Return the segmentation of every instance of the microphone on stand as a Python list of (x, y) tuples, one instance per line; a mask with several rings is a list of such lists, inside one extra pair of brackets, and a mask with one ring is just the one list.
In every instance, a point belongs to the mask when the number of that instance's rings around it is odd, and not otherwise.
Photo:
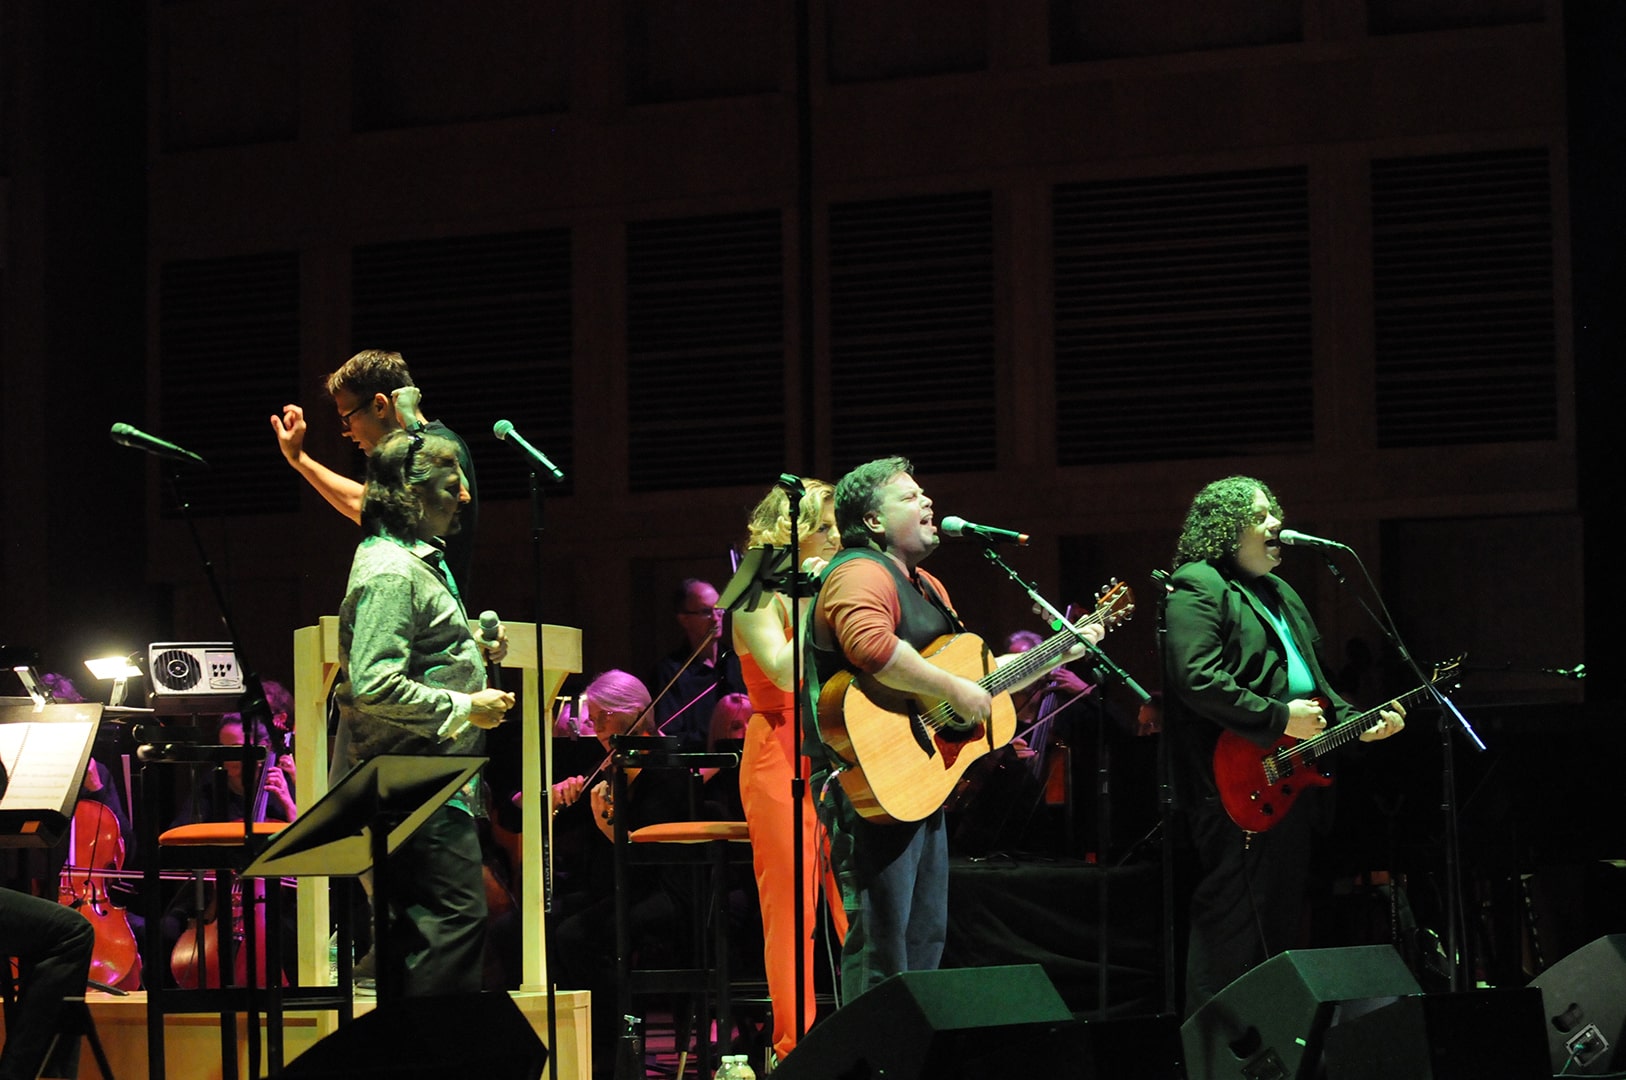
[(563, 481), (565, 475), (548, 457), (518, 434), (510, 420), (503, 419), (496, 422), (493, 427), (493, 433), (499, 440), (510, 441), (527, 458), (536, 466), (547, 473), (556, 481)]
[(1323, 538), (1284, 528), (1279, 531), (1278, 539), (1282, 544), (1312, 547), (1328, 548), (1340, 550), (1349, 550), (1345, 544), (1332, 540)]
[(973, 537), (991, 542), (1008, 542), (1025, 547), (1030, 539), (1027, 533), (976, 524), (957, 516), (950, 515), (942, 519), (938, 525), (940, 532), (952, 537)]
[(176, 463), (196, 468), (208, 468), (207, 462), (200, 456), (177, 445), (144, 432), (128, 424), (120, 422), (112, 424), (109, 437), (117, 444), (142, 451)]

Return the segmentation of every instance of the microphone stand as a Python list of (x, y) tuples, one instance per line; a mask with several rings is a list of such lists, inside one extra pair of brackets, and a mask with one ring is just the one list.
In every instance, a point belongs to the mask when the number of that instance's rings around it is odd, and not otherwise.
[[(230, 606), (181, 488), (182, 464), (170, 461), (166, 479), (178, 511), (187, 528), (243, 677), (243, 692), (239, 699), (239, 714), (243, 721), (244, 739), (240, 761), (243, 777), (256, 777), (253, 785), (244, 789), (244, 842), (247, 846), (252, 836), (252, 809), (257, 803), (268, 769), (253, 770), (260, 737), (268, 737), (270, 713), (260, 678), (244, 655)], [(142, 774), (143, 842), (149, 852), (157, 852), (157, 793), (144, 769)], [(244, 916), (248, 976), (244, 990), (252, 1017), (259, 1015), (254, 1002), (257, 992), (253, 975), (257, 952), (263, 945), (254, 939), (255, 918)], [(277, 1033), (267, 1038), (268, 1076), (281, 1076), (283, 1050), (279, 1005), (273, 996), (274, 1023), (267, 1028)], [(156, 1046), (149, 1045), (149, 1071), (156, 1076), (164, 1075), (161, 1030)], [(164, 951), (159, 926), (154, 922), (147, 931), (149, 954), (162, 957)], [(260, 1047), (258, 1038), (249, 1040), (248, 1064), (251, 1074), (259, 1076)], [(158, 760), (165, 756), (153, 746), (138, 748), (137, 755), (143, 762)], [(152, 877), (145, 887), (155, 891), (158, 861), (154, 855), (149, 864)], [(281, 981), (266, 974), (266, 994), (275, 996)], [(281, 961), (266, 949), (267, 966)], [(228, 957), (222, 957), (221, 972), (226, 972)], [(149, 1022), (149, 1043), (154, 1042), (152, 1026)]]
[[(552, 804), (553, 730), (550, 711), (543, 700), (538, 703), (544, 743), (540, 764), (540, 791), (545, 794), (551, 812), (544, 817), (541, 812), (542, 800), (538, 798), (535, 810), (540, 840), (544, 967), (548, 1046), (557, 1047), (557, 995), (554, 962), (552, 844)], [(531, 545), (534, 597), (534, 642), (539, 699), (546, 697), (542, 681), (546, 669), (545, 660), (543, 617), (544, 576), (542, 558), (546, 500), (537, 469), (533, 467), (529, 476), (529, 491), (532, 507)], [(558, 1080), (558, 1054), (549, 1054), (550, 1080)], [(563, 473), (549, 473), (554, 482), (563, 482)]]
[[(1451, 967), (1450, 989), (1455, 993), (1470, 989), (1473, 964), (1463, 895), (1460, 835), (1454, 759), (1453, 725), (1478, 752), (1485, 752), (1486, 745), (1461, 711), (1422, 671), (1401, 638), (1393, 619), (1362, 560), (1352, 548), (1338, 545), (1353, 557), (1381, 611), (1381, 617), (1359, 596), (1357, 602), (1440, 709), (1439, 733), (1442, 758), (1441, 807), (1445, 851), (1447, 952)], [(1345, 584), (1345, 578), (1331, 558), (1323, 552), (1323, 559), (1340, 585)]]
[[(1177, 943), (1175, 922), (1174, 821), (1174, 802), (1170, 755), (1171, 751), (1167, 732), (1166, 728), (1158, 732), (1158, 788), (1163, 926), (1162, 943), (1164, 1010), (1166, 1015), (1180, 1017), (1179, 1004), (1176, 999), (1177, 977), (1176, 963)], [(1151, 575), (1157, 595), (1154, 641), (1161, 674), (1167, 687), (1167, 604), (1171, 589), (1169, 572), (1157, 568)]]
[[(1100, 1020), (1108, 1016), (1109, 967), (1108, 923), (1109, 901), (1104, 843), (1106, 839), (1104, 824), (1109, 790), (1101, 775), (1105, 751), (1105, 708), (1097, 719), (1097, 857), (1095, 874), (1097, 886), (1097, 1013)], [(1039, 610), (1048, 616), (1052, 629), (1059, 633), (1071, 632), (1084, 648), (1086, 655), (1102, 677), (1102, 684), (1114, 681), (1135, 695), (1138, 704), (1149, 700), (1150, 695), (1130, 676), (1079, 630), (1039, 592), (1036, 586), (1024, 580), (998, 553), (989, 539), (979, 536), (984, 556), (1027, 593)]]
[(803, 579), (800, 567), (799, 507), (805, 496), (805, 487), (798, 477), (788, 474), (781, 474), (778, 484), (786, 491), (789, 501), (790, 543), (790, 606), (792, 626), (792, 715), (794, 738), (793, 771), (791, 791), (792, 868), (795, 887), (792, 912), (795, 934), (793, 954), (795, 981), (793, 1005), (798, 1046), (807, 1032), (805, 1023), (807, 943), (805, 931), (807, 889), (804, 883), (807, 872), (803, 822), (807, 807), (807, 778), (801, 746), (803, 714), (803, 631), (800, 607)]

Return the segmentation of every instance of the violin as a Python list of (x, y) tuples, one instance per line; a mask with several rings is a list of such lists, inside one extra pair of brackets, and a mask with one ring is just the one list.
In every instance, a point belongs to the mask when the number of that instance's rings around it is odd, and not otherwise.
[(82, 914), (92, 925), (95, 939), (89, 978), (119, 989), (134, 990), (141, 984), (142, 968), (134, 934), (125, 911), (112, 903), (105, 884), (110, 874), (122, 870), (125, 853), (125, 844), (117, 817), (105, 804), (88, 799), (78, 800), (70, 826), (69, 856), (59, 878), (59, 901)]

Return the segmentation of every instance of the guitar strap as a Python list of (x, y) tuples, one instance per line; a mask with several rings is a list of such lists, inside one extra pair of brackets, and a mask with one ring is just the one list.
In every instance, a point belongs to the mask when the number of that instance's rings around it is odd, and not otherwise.
[(951, 626), (953, 633), (963, 633), (966, 627), (954, 611), (950, 609), (938, 590), (927, 578), (919, 576), (918, 570), (914, 584), (927, 601), (941, 613)]

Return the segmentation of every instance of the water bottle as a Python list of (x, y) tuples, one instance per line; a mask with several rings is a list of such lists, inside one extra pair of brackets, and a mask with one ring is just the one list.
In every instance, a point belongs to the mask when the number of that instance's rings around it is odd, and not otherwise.
[(623, 1026), (617, 1045), (617, 1053), (615, 1071), (615, 1077), (632, 1077), (645, 1075), (643, 1024), (641, 1018), (635, 1015), (626, 1014), (622, 1016)]
[(337, 936), (335, 932), (330, 938), (328, 950), (328, 986), (338, 986), (338, 945)]
[(756, 1080), (755, 1072), (749, 1063), (749, 1055), (726, 1055), (721, 1058), (721, 1066), (714, 1075), (714, 1080)]

